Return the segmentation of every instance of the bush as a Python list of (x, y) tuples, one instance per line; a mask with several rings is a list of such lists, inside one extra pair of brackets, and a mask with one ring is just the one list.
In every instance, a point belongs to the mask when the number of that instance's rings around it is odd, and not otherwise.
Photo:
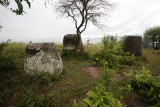
[(117, 42), (116, 38), (112, 39), (114, 40), (112, 41), (109, 40), (109, 35), (108, 37), (104, 37), (102, 40), (102, 42), (104, 46), (104, 48), (99, 51), (99, 52), (94, 55), (92, 59), (93, 59), (95, 65), (102, 66), (104, 61), (107, 62), (107, 66), (112, 69), (120, 68), (126, 66), (130, 66), (134, 64), (135, 64), (136, 60), (136, 58), (133, 54), (132, 56), (129, 52), (124, 52), (124, 46), (123, 41), (121, 41)]
[(134, 72), (131, 72), (128, 77), (128, 83), (130, 84), (134, 91), (135, 91), (139, 94), (146, 100), (147, 100), (148, 103), (152, 104), (157, 107), (159, 107), (160, 105), (160, 80), (156, 79), (156, 77), (153, 77), (150, 71), (146, 69), (143, 68), (143, 70)]
[(80, 103), (80, 107), (122, 107), (122, 106), (119, 100), (118, 100), (113, 96), (111, 92), (105, 91), (105, 88), (103, 87), (97, 87), (96, 91), (95, 92), (91, 91), (88, 91), (87, 95), (89, 96), (82, 100), (84, 101)]

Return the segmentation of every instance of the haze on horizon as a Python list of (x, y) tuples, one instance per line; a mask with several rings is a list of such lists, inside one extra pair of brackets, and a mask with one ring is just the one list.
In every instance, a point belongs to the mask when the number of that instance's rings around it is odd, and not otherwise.
[[(31, 6), (30, 10), (26, 4), (24, 4), (24, 10), (27, 14), (22, 15), (24, 16), (18, 16), (13, 13), (5, 8), (1, 6), (0, 7), (0, 23), (3, 27), (3, 28), (0, 32), (0, 42), (3, 41), (7, 41), (5, 40), (10, 39), (13, 41), (17, 41), (27, 42), (31, 41), (36, 42), (50, 42), (54, 41), (55, 42), (57, 41), (62, 42), (63, 36), (67, 34), (74, 34), (75, 32), (75, 27), (73, 22), (68, 18), (64, 18), (58, 17), (58, 14), (54, 11), (53, 7), (49, 5), (45, 9), (44, 1), (42, 0), (33, 0), (33, 3), (31, 0)], [(102, 20), (102, 23), (107, 27), (102, 30), (99, 30), (95, 25), (89, 24), (86, 30), (82, 35), (82, 38), (100, 38), (107, 34), (114, 35), (122, 36), (123, 35), (134, 35), (136, 34), (143, 35), (145, 29), (151, 27), (160, 25), (160, 0), (111, 0), (109, 1), (115, 4), (113, 10), (109, 11), (109, 17)], [(15, 7), (15, 4), (12, 4), (11, 7)]]

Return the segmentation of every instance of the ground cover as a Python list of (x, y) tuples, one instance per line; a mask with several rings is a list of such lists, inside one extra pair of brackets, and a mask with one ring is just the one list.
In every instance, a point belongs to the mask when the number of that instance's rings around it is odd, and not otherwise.
[[(5, 72), (0, 72), (0, 104), (4, 106), (25, 106), (23, 105), (38, 106), (69, 107), (73, 106), (74, 100), (76, 99), (78, 103), (84, 99), (87, 95), (85, 94), (89, 91), (95, 92), (96, 87), (99, 83), (99, 79), (100, 75), (102, 75), (99, 67), (94, 67), (93, 62), (89, 57), (88, 59), (82, 58), (65, 58), (67, 57), (62, 58), (64, 66), (63, 71), (59, 79), (55, 80), (52, 76), (44, 73), (39, 75), (36, 74), (31, 76), (26, 74), (23, 69), (23, 64), (25, 56), (25, 50), (26, 44), (22, 43), (10, 43), (2, 52), (1, 54), (9, 56), (15, 63), (16, 68)], [(124, 68), (115, 69), (115, 73), (117, 73), (117, 77), (115, 74), (114, 80), (120, 81), (118, 82), (112, 81), (110, 87), (110, 93), (114, 93), (113, 98), (119, 99), (123, 105), (127, 104), (131, 106), (139, 104), (140, 105), (146, 104), (140, 96), (136, 92), (129, 90), (130, 85), (126, 84), (127, 80), (125, 79), (129, 72), (136, 70), (140, 70), (144, 67), (150, 70), (152, 74), (156, 76), (160, 74), (160, 68), (159, 64), (160, 60), (160, 50), (152, 50), (144, 49), (143, 54), (147, 60), (142, 63), (137, 65), (127, 66)], [(103, 44), (93, 45), (89, 44), (84, 46), (85, 51), (89, 52), (90, 57), (91, 56), (99, 51), (98, 50), (103, 48)], [(57, 47), (61, 54), (62, 49), (62, 45), (58, 44), (57, 43)], [(136, 102), (140, 102), (136, 104)]]

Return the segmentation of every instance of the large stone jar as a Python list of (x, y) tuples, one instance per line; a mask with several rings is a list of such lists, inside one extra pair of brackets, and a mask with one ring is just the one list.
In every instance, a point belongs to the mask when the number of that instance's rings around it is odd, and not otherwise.
[(28, 73), (32, 73), (34, 71), (42, 72), (46, 72), (53, 75), (57, 78), (61, 73), (63, 68), (63, 65), (62, 60), (59, 53), (54, 44), (55, 43), (32, 43), (28, 45), (27, 44), (26, 51), (26, 57), (24, 65), (25, 71)]
[[(75, 50), (76, 49), (77, 41), (78, 43), (77, 36), (76, 34), (68, 34), (64, 36), (63, 41), (63, 50), (66, 51), (71, 50)], [(83, 44), (81, 44), (81, 51), (83, 48)], [(82, 42), (82, 41), (81, 40), (81, 42)]]
[(140, 36), (127, 36), (124, 41), (124, 43), (125, 51), (129, 52), (134, 55), (137, 56), (142, 56), (142, 37)]

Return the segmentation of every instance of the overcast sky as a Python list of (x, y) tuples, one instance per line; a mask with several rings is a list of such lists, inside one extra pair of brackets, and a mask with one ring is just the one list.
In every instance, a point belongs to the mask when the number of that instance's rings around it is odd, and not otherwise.
[[(24, 16), (18, 16), (8, 10), (0, 5), (0, 23), (3, 27), (3, 28), (0, 32), (0, 41), (7, 41), (5, 40), (10, 39), (13, 41), (18, 41), (27, 42), (31, 40), (36, 42), (40, 41), (42, 42), (49, 41), (53, 41), (55, 42), (62, 39), (65, 34), (71, 34), (75, 33), (75, 29), (74, 24), (71, 20), (71, 19), (57, 17), (58, 15), (54, 11), (53, 7), (49, 6), (48, 5), (45, 9), (44, 0), (33, 0), (33, 3), (31, 0), (31, 6), (30, 10), (26, 4), (24, 4), (24, 10), (27, 14), (22, 15)], [(130, 35), (139, 34), (143, 35), (144, 30), (147, 28), (160, 25), (160, 0), (109, 0), (113, 3), (117, 3), (114, 6), (113, 11), (112, 9), (109, 13), (110, 15), (111, 16), (101, 22), (107, 27), (103, 29), (103, 31), (99, 29), (91, 24), (89, 24), (86, 30), (82, 35), (82, 38), (84, 38), (103, 37), (105, 33), (106, 34), (117, 35)], [(15, 3), (10, 6), (15, 7)]]

